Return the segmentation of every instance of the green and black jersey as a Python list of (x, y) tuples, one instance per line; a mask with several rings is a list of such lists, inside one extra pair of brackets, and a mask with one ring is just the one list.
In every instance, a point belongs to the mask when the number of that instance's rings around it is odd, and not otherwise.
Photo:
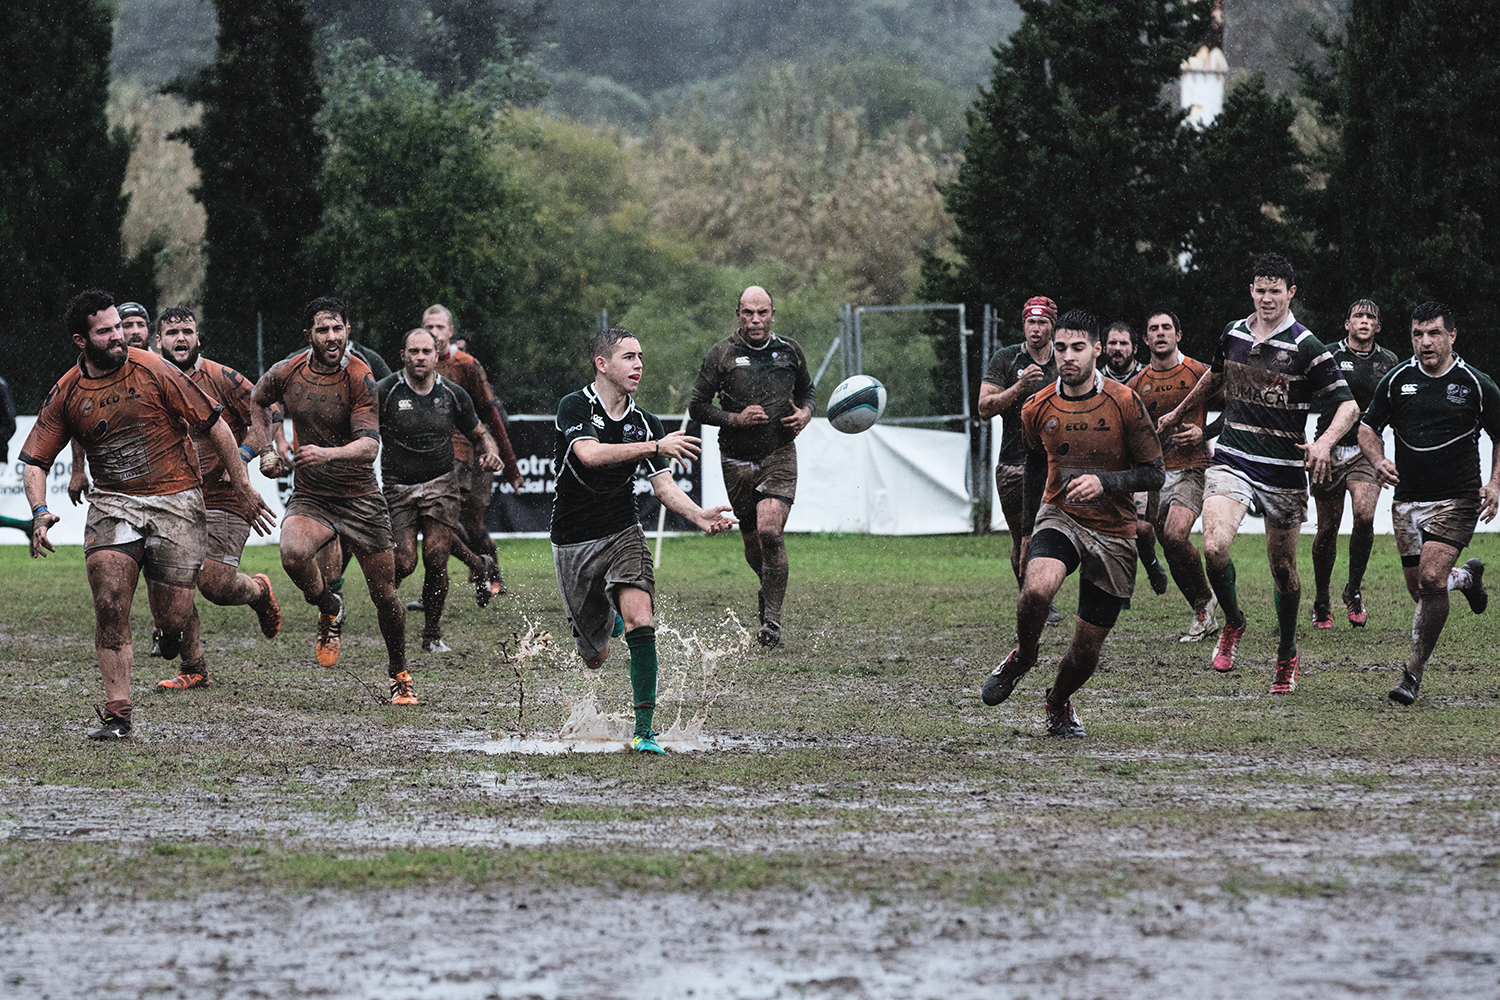
[(468, 437), (480, 424), (471, 399), (462, 388), (439, 375), (434, 375), (434, 383), (427, 395), (419, 394), (412, 388), (403, 371), (388, 376), (377, 383), (382, 449), (380, 459), (383, 482), (410, 485), (427, 482), (454, 470), (455, 459), (452, 438), (455, 429)]
[(646, 465), (649, 478), (670, 471), (670, 460), (664, 456), (653, 456), (639, 463), (631, 462), (586, 468), (572, 451), (578, 440), (592, 439), (606, 445), (661, 440), (666, 434), (658, 417), (637, 407), (633, 399), (628, 400), (625, 412), (618, 420), (610, 416), (592, 384), (561, 399), (557, 412), (554, 466), (557, 471), (551, 526), (551, 539), (554, 544), (573, 544), (608, 537), (638, 523), (638, 511), (635, 495), (635, 478), (638, 465)]
[[(692, 391), (689, 410), (691, 417), (703, 424), (720, 426), (719, 447), (722, 456), (743, 461), (758, 461), (794, 440), (795, 435), (780, 422), (797, 408), (812, 407), (817, 397), (802, 349), (795, 341), (772, 335), (766, 344), (756, 349), (747, 344), (738, 332), (714, 345), (705, 356)], [(770, 418), (768, 423), (746, 428), (724, 426), (725, 414), (739, 413), (751, 405), (760, 405)], [(711, 404), (717, 394), (720, 408)]]
[[(992, 355), (982, 381), (1006, 390), (1016, 384), (1022, 371), (1036, 363), (1023, 343), (1006, 347)], [(1023, 465), (1026, 460), (1026, 450), (1023, 443), (1020, 423), (1022, 407), (1034, 392), (1017, 400), (1000, 415), (1002, 419), (1002, 434), (998, 460), (1001, 465)], [(1049, 354), (1047, 361), (1039, 364), (1046, 379), (1037, 385), (1038, 392), (1057, 378), (1056, 362), (1048, 344)]]
[(1395, 437), (1395, 459), (1400, 479), (1393, 492), (1395, 501), (1431, 501), (1476, 496), (1481, 484), (1478, 442), (1481, 427), (1493, 441), (1500, 441), (1500, 390), (1491, 378), (1457, 358), (1442, 375), (1428, 375), (1414, 357), (1399, 364), (1382, 378), (1361, 420), (1379, 434), (1389, 425)]
[[(1361, 410), (1367, 408), (1382, 377), (1401, 362), (1395, 353), (1377, 344), (1368, 353), (1361, 353), (1350, 348), (1346, 339), (1338, 344), (1332, 351), (1333, 358)], [(1324, 407), (1320, 413), (1313, 438), (1320, 437), (1331, 425), (1336, 407)], [(1340, 446), (1358, 446), (1358, 421), (1337, 443)]]

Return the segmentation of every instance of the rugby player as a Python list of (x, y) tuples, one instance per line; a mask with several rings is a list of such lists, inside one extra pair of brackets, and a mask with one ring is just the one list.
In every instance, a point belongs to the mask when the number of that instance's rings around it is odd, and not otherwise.
[[(1117, 382), (1129, 384), (1146, 366), (1138, 360), (1138, 338), (1133, 328), (1123, 320), (1117, 320), (1107, 328), (1104, 338), (1102, 372)], [(1168, 586), (1167, 575), (1156, 555), (1154, 519), (1157, 511), (1150, 507), (1151, 494), (1141, 493), (1135, 497), (1137, 512), (1136, 543), (1139, 557), (1147, 573), (1148, 581), (1153, 591), (1159, 595), (1165, 594)]]
[(239, 514), (260, 533), (274, 523), (264, 502), (251, 486), (234, 437), (220, 417), (221, 408), (179, 370), (155, 354), (127, 347), (119, 314), (109, 293), (89, 289), (70, 300), (65, 315), (66, 330), (83, 355), (51, 390), (21, 453), (25, 491), (34, 517), (33, 558), (53, 550), (46, 531), (60, 520), (45, 505), (47, 471), (72, 437), (82, 442), (95, 477), (85, 528), (85, 562), (96, 614), (95, 647), (106, 696), (99, 727), (88, 734), (92, 740), (116, 740), (128, 737), (132, 728), (130, 685), (133, 655), (129, 616), (139, 575), (144, 571), (153, 618), (178, 643), (193, 614), (193, 592), (205, 554), (206, 524), (200, 473), (191, 432), (200, 430), (234, 485)]
[[(1360, 410), (1330, 353), (1290, 310), (1297, 289), (1292, 264), (1279, 254), (1267, 253), (1254, 263), (1250, 292), (1256, 311), (1225, 327), (1211, 370), (1176, 408), (1159, 421), (1159, 432), (1170, 433), (1217, 391), (1224, 391), (1224, 429), (1205, 474), (1203, 529), (1207, 576), (1226, 618), (1212, 659), (1215, 671), (1233, 670), (1247, 623), (1238, 602), (1230, 546), (1250, 506), (1257, 503), (1265, 518), (1267, 554), (1275, 589), (1279, 636), (1271, 694), (1290, 694), (1297, 686), (1299, 661), (1296, 640), (1301, 592), (1296, 557), (1300, 526), (1306, 517), (1308, 469), (1315, 484), (1328, 480), (1332, 447), (1357, 420)], [(1309, 445), (1305, 441), (1306, 418), (1314, 401), (1333, 410), (1328, 428)]]
[(1034, 394), (1023, 407), (1021, 427), (1027, 453), (1026, 488), (1030, 494), (1044, 481), (1046, 489), (1036, 518), (1016, 612), (1018, 645), (987, 677), (980, 694), (986, 705), (1003, 703), (1037, 660), (1039, 643), (1049, 607), (1067, 575), (1080, 570), (1078, 620), (1071, 645), (1058, 664), (1056, 677), (1044, 696), (1047, 732), (1055, 736), (1078, 739), (1087, 735), (1070, 700), (1095, 671), (1103, 643), (1133, 589), (1136, 567), (1134, 492), (1160, 489), (1164, 480), (1162, 450), (1142, 401), (1128, 386), (1106, 378), (1096, 367), (1101, 351), (1097, 319), (1077, 309), (1061, 316), (1052, 337), (1059, 379)]
[[(1315, 587), (1313, 622), (1316, 629), (1332, 628), (1330, 583), (1337, 554), (1338, 535), (1347, 491), (1352, 501), (1352, 527), (1350, 539), (1348, 576), (1342, 598), (1351, 627), (1364, 627), (1368, 616), (1360, 591), (1374, 539), (1374, 515), (1381, 487), (1372, 464), (1361, 450), (1357, 425), (1342, 437), (1333, 448), (1329, 481), (1311, 486), (1317, 513), (1317, 528), (1312, 547)], [(1395, 354), (1374, 342), (1380, 328), (1378, 306), (1366, 298), (1352, 303), (1346, 314), (1346, 336), (1331, 353), (1361, 410), (1368, 406), (1379, 380), (1400, 362)], [(1326, 410), (1320, 414), (1314, 436), (1325, 432), (1334, 415)]]
[[(1166, 479), (1159, 493), (1152, 494), (1146, 505), (1154, 520), (1154, 533), (1160, 533), (1163, 551), (1174, 580), (1193, 611), (1193, 621), (1179, 642), (1195, 642), (1217, 633), (1216, 601), (1204, 573), (1200, 554), (1191, 537), (1192, 527), (1202, 511), (1204, 474), (1208, 461), (1207, 439), (1218, 429), (1205, 427), (1206, 406), (1200, 402), (1171, 435), (1161, 438)], [(1159, 309), (1147, 318), (1145, 341), (1151, 363), (1127, 383), (1139, 395), (1152, 421), (1174, 409), (1208, 371), (1208, 365), (1183, 355), (1180, 349), (1181, 332), (1175, 313)], [(1222, 399), (1209, 399), (1207, 405), (1222, 406)], [(1137, 543), (1139, 548), (1142, 536), (1138, 520)]]
[[(1472, 557), (1461, 569), (1453, 569), (1460, 552), (1470, 541), (1479, 519), (1493, 521), (1500, 503), (1500, 390), (1489, 376), (1468, 365), (1453, 353), (1458, 331), (1450, 309), (1431, 300), (1413, 310), (1411, 332), (1413, 356), (1392, 369), (1378, 382), (1359, 429), (1360, 447), (1384, 484), (1394, 485), (1393, 523), (1407, 588), (1417, 603), (1413, 621), (1411, 654), (1398, 683), (1389, 692), (1390, 700), (1408, 706), (1416, 700), (1425, 668), (1449, 614), (1449, 589), (1462, 591), (1475, 614), (1488, 607), (1481, 560)], [(1491, 439), (1492, 469), (1489, 481), (1481, 486), (1478, 438), (1481, 427)], [(1382, 431), (1388, 424), (1394, 430), (1396, 461), (1384, 457)]]
[[(422, 537), (424, 627), (422, 634), (422, 650), (435, 653), (452, 651), (442, 639), (441, 619), (449, 588), (447, 564), (450, 553), (459, 557), (479, 578), (487, 581), (493, 574), (491, 557), (475, 555), (462, 541), (464, 534), (460, 519), (458, 477), (454, 462), (452, 440), (456, 428), (480, 451), (479, 465), (490, 473), (501, 467), (495, 443), (480, 422), (466, 391), (437, 374), (435, 338), (419, 327), (404, 335), (401, 371), (378, 382), (382, 482), (395, 540), (395, 570), (397, 585), (416, 569), (418, 532)], [(481, 608), (490, 601), (490, 591), (487, 585), (475, 593)]]
[[(304, 332), (312, 349), (277, 363), (263, 375), (253, 391), (256, 421), (265, 428), (268, 408), (279, 403), (291, 419), (298, 445), (293, 455), (296, 482), (283, 516), (280, 549), (282, 566), (307, 601), (320, 610), (316, 644), (317, 663), (330, 668), (338, 662), (346, 611), (343, 596), (329, 585), (346, 545), (360, 562), (387, 650), (392, 705), (416, 705), (417, 700), (405, 658), (405, 612), (396, 596), (393, 541), (386, 502), (378, 487), (373, 465), (380, 446), (376, 389), (369, 367), (347, 348), (348, 314), (343, 300), (327, 295), (310, 301), (304, 309)], [(273, 446), (261, 455), (261, 473), (273, 478), (284, 471), (284, 459)]]
[(607, 657), (611, 635), (623, 634), (629, 649), (635, 723), (631, 745), (636, 752), (663, 753), (652, 728), (657, 676), (657, 657), (653, 614), (654, 582), (651, 556), (638, 517), (633, 483), (638, 466), (645, 464), (652, 490), (663, 505), (712, 536), (735, 525), (728, 506), (702, 510), (679, 488), (671, 474), (671, 461), (698, 458), (700, 440), (681, 431), (666, 433), (659, 418), (637, 407), (633, 398), (643, 371), (641, 345), (629, 332), (612, 328), (597, 333), (588, 345), (596, 377), (590, 385), (563, 398), (556, 414), (555, 464), (558, 471), (551, 523), (551, 537), (557, 580), (579, 654), (589, 668), (599, 668)]
[[(1051, 349), (1053, 326), (1057, 318), (1057, 305), (1046, 296), (1033, 296), (1022, 307), (1023, 342), (1002, 349), (991, 357), (981, 383), (977, 405), (980, 418), (988, 421), (999, 414), (1002, 418), (1002, 436), (995, 473), (998, 499), (1012, 539), (1011, 565), (1018, 584), (1021, 579), (1023, 561), (1031, 532), (1029, 521), (1035, 513), (1027, 510), (1023, 501), (1023, 485), (1025, 454), (1020, 427), (1022, 407), (1030, 396), (1058, 376)], [(1060, 614), (1054, 606), (1048, 613), (1048, 625), (1061, 622)]]
[[(198, 589), (208, 601), (220, 606), (248, 605), (255, 613), (262, 633), (269, 639), (279, 634), (281, 615), (267, 574), (246, 575), (237, 569), (252, 526), (241, 514), (233, 481), (220, 463), (217, 454), (201, 431), (193, 435), (199, 458), (206, 512), (206, 552), (197, 580)], [(239, 450), (237, 460), (243, 465), (265, 449), (264, 429), (254, 427), (251, 383), (236, 371), (201, 355), (201, 341), (194, 314), (182, 305), (165, 309), (158, 318), (157, 342), (161, 356), (173, 364), (222, 408), (221, 417), (232, 433)], [(160, 688), (178, 690), (208, 686), (209, 680), (200, 634), (200, 620), (195, 606), (181, 641), (182, 668), (177, 677), (157, 682)], [(171, 641), (163, 649), (162, 634), (158, 629), (154, 654), (177, 653)]]
[[(524, 484), (506, 426), (507, 415), (493, 393), (485, 370), (479, 361), (467, 352), (453, 348), (451, 341), (455, 328), (451, 312), (442, 304), (434, 304), (423, 311), (422, 326), (433, 336), (437, 352), (437, 372), (468, 394), (482, 423), (489, 429), (502, 461), (504, 477), (516, 491)], [(484, 466), (467, 436), (455, 429), (453, 436), (455, 464), (460, 492), (460, 521), (466, 546), (477, 555), (489, 557), (491, 568), (489, 578), (469, 573), (478, 601), (481, 588), (496, 596), (506, 589), (498, 566), (496, 546), (484, 524), (493, 491), (494, 471)], [(413, 610), (422, 607), (413, 602)]]
[(729, 500), (739, 522), (746, 561), (759, 578), (757, 642), (772, 648), (782, 642), (782, 611), (790, 571), (783, 530), (796, 496), (798, 468), (795, 440), (810, 422), (815, 404), (815, 389), (800, 345), (773, 332), (774, 306), (770, 293), (757, 285), (743, 290), (736, 304), (737, 329), (731, 336), (713, 345), (705, 355), (690, 398), (689, 414), (701, 424), (719, 426), (721, 470)]
[[(151, 350), (150, 321), (149, 313), (141, 303), (126, 302), (118, 305), (117, 310), (120, 316), (127, 347), (140, 350)], [(70, 451), (72, 463), (68, 493), (73, 506), (79, 505), (89, 488), (85, 462), (85, 452), (79, 441), (73, 440)], [(153, 655), (159, 655), (153, 643)]]

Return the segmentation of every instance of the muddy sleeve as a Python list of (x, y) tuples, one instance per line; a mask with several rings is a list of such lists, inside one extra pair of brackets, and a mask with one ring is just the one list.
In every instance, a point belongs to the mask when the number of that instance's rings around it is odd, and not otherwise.
[(815, 410), (816, 402), (816, 389), (813, 383), (804, 353), (800, 345), (795, 345), (798, 362), (798, 367), (793, 398), (798, 408), (807, 408)]
[(49, 393), (43, 404), (32, 429), (22, 447), (19, 457), (22, 462), (49, 470), (57, 456), (67, 445), (72, 436), (66, 417), (67, 395), (60, 381)]
[(1379, 435), (1389, 423), (1391, 418), (1389, 403), (1390, 387), (1395, 368), (1382, 377), (1361, 417), (1361, 422), (1369, 426)]
[(473, 400), (463, 388), (449, 381), (447, 384), (453, 394), (455, 406), (454, 419), (456, 428), (467, 437), (474, 438), (481, 422), (475, 410)]
[(730, 421), (731, 413), (714, 405), (713, 400), (720, 387), (722, 350), (716, 345), (704, 358), (690, 395), (689, 412), (692, 419), (709, 426), (724, 426)]
[(350, 387), (350, 428), (353, 438), (365, 437), (379, 440), (378, 399), (374, 377), (367, 366), (361, 365), (363, 372), (351, 372)]
[(1500, 444), (1500, 389), (1492, 378), (1486, 374), (1476, 372), (1480, 388), (1481, 422), (1492, 442)]

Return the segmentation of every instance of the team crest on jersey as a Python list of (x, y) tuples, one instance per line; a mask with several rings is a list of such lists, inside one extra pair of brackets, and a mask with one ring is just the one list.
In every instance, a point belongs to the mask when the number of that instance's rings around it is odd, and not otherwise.
[(1353, 362), (1348, 360), (1340, 362), (1341, 369), (1350, 371), (1354, 370), (1355, 366)]
[(81, 404), (80, 409), (81, 415), (86, 415), (93, 409), (93, 401), (90, 399), (86, 399)]
[(1469, 392), (1468, 386), (1453, 383), (1449, 383), (1446, 388), (1446, 395), (1449, 402), (1455, 404), (1462, 404), (1466, 399)]
[(409, 399), (400, 399), (397, 404), (399, 410), (409, 410), (413, 408), (413, 402)]
[(600, 415), (596, 413), (591, 415), (591, 421), (594, 426), (601, 429), (605, 427), (605, 419)]
[(1401, 387), (1401, 395), (1414, 395), (1418, 390), (1418, 386), (1414, 383), (1403, 383)]
[(742, 367), (748, 367), (751, 363), (750, 358), (746, 356), (736, 356), (735, 361), (735, 365)]
[(1055, 433), (1059, 425), (1059, 421), (1055, 418), (1049, 418), (1044, 424), (1043, 429), (1047, 434)]

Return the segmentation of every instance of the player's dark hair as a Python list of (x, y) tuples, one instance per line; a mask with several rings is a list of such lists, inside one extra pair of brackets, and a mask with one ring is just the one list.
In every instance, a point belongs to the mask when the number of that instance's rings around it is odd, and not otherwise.
[(734, 311), (737, 316), (739, 312), (742, 304), (743, 293), (751, 287), (761, 287), (766, 293), (767, 297), (772, 309), (774, 310), (774, 298), (770, 292), (762, 286), (747, 286), (737, 297)]
[(1251, 280), (1253, 284), (1255, 278), (1282, 279), (1289, 289), (1295, 284), (1295, 271), (1290, 261), (1282, 255), (1275, 253), (1267, 253), (1260, 256), (1256, 261), (1252, 270)]
[(1138, 350), (1140, 345), (1140, 340), (1138, 335), (1128, 322), (1121, 320), (1116, 320), (1108, 326), (1105, 332), (1106, 340), (1109, 333), (1119, 330), (1125, 331), (1130, 339), (1133, 350)]
[[(415, 334), (424, 334), (430, 336), (433, 335), (423, 327), (418, 327), (407, 331), (403, 336), (401, 348), (404, 352), (409, 344), (409, 338)], [(434, 339), (434, 347), (435, 345), (435, 337)]]
[(1443, 302), (1430, 300), (1419, 305), (1412, 311), (1411, 318), (1413, 323), (1423, 323), (1438, 319), (1442, 319), (1444, 331), (1453, 332), (1456, 327), (1452, 310)]
[(192, 321), (196, 326), (196, 318), (193, 312), (184, 305), (170, 306), (159, 315), (157, 328), (158, 333), (171, 323), (179, 323), (185, 321)]
[(1055, 331), (1068, 330), (1081, 331), (1086, 333), (1090, 342), (1098, 342), (1100, 338), (1098, 320), (1091, 314), (1083, 310), (1075, 309), (1065, 313), (1060, 317), (1055, 325)]
[(619, 328), (610, 328), (597, 332), (589, 341), (589, 358), (591, 369), (595, 359), (601, 357), (612, 358), (616, 345), (625, 339), (636, 339), (634, 334)]
[(308, 302), (303, 311), (303, 330), (311, 331), (316, 315), (321, 312), (328, 312), (337, 315), (345, 325), (349, 325), (348, 308), (344, 300), (336, 296), (328, 295), (318, 297)]
[(1148, 327), (1151, 319), (1158, 315), (1167, 315), (1171, 320), (1175, 331), (1180, 335), (1182, 334), (1182, 328), (1176, 313), (1168, 309), (1158, 308), (1148, 312), (1146, 318), (1146, 323)]
[(90, 329), (92, 316), (115, 305), (115, 301), (110, 293), (99, 289), (88, 289), (77, 294), (68, 302), (65, 312), (65, 329), (70, 339), (76, 336), (87, 337)]
[(1351, 319), (1357, 309), (1365, 308), (1373, 312), (1378, 322), (1380, 311), (1378, 305), (1373, 301), (1367, 298), (1362, 298), (1351, 303), (1346, 313), (1346, 320)]

